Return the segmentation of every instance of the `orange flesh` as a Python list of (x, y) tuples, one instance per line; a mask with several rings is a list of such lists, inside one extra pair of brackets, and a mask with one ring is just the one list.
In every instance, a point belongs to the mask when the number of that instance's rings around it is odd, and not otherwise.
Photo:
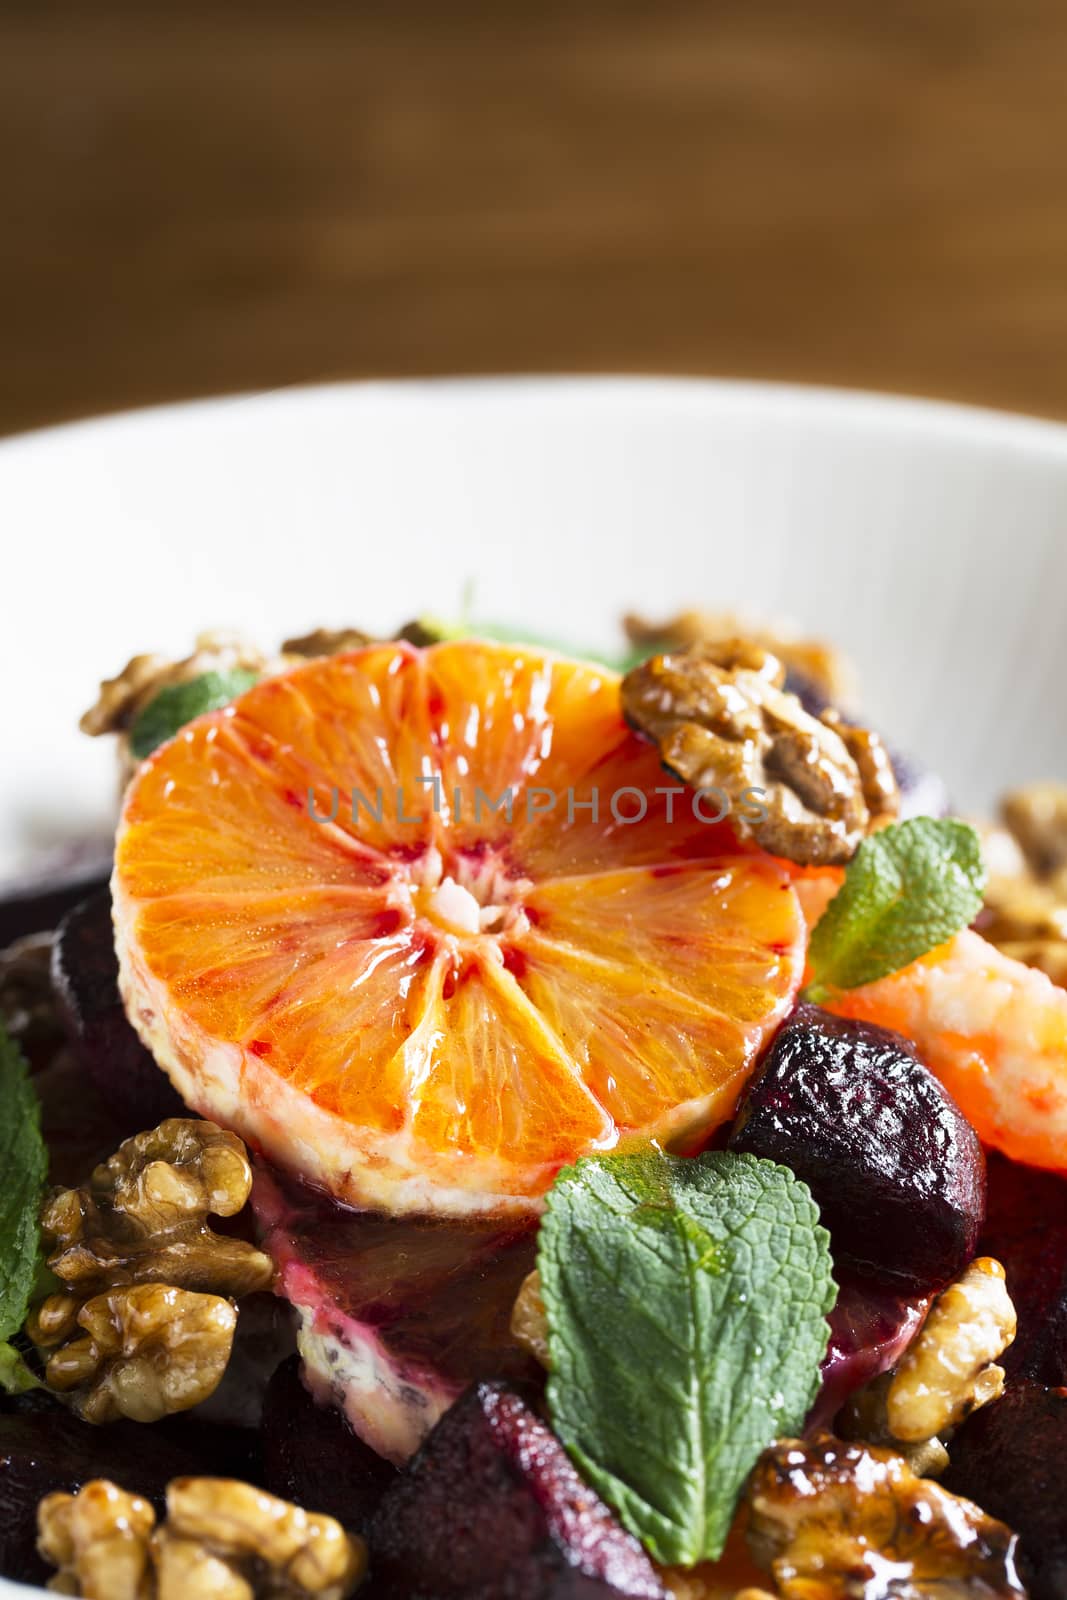
[[(124, 989), (130, 1014), (190, 1101), (234, 1126), (293, 1166), (306, 1162), (305, 1109), (330, 1146), (314, 1175), (343, 1198), (459, 1210), (537, 1196), (564, 1162), (630, 1138), (693, 1139), (727, 1117), (762, 1045), (789, 1008), (801, 974), (804, 934), (797, 898), (780, 864), (737, 847), (727, 829), (695, 820), (687, 795), (654, 793), (672, 786), (652, 749), (623, 725), (614, 674), (512, 647), (464, 640), (423, 651), (387, 644), (328, 659), (256, 686), (228, 710), (200, 719), (147, 761), (129, 789), (117, 846), (114, 891)], [(283, 1121), (301, 1126), (300, 1148), (287, 1151)]]

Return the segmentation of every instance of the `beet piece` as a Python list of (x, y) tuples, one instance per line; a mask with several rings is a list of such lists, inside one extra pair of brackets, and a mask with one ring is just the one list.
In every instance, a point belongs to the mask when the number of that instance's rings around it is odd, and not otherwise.
[(1022, 1377), (1050, 1387), (1067, 1385), (1067, 1180), (1050, 1173), (1026, 1167), (994, 1153), (989, 1158), (989, 1200), (987, 1221), (980, 1245), (981, 1252), (995, 1256), (1005, 1266), (1008, 1291), (1015, 1305), (1019, 1323), (1016, 1339), (1000, 1359), (1010, 1382)]
[(728, 1147), (781, 1161), (809, 1185), (831, 1235), (834, 1257), (859, 1275), (924, 1294), (951, 1281), (974, 1255), (985, 1211), (985, 1163), (977, 1135), (905, 1038), (869, 1024), (839, 1018), (807, 1004), (799, 1006), (778, 1034), (747, 1091)]
[(821, 1367), (821, 1387), (804, 1429), (807, 1434), (830, 1428), (837, 1412), (854, 1391), (895, 1366), (920, 1329), (929, 1305), (929, 1298), (920, 1296), (906, 1297), (878, 1284), (848, 1279), (838, 1272), (840, 1291), (834, 1308), (829, 1317), (830, 1339)]
[(1067, 1393), (1022, 1381), (1008, 1386), (1002, 1398), (969, 1417), (950, 1445), (950, 1465), (942, 1481), (945, 1488), (977, 1502), (987, 1513), (1007, 1523), (1020, 1536), (1020, 1570), (1032, 1600), (1063, 1600), (1067, 1586)]
[(606, 1600), (611, 1596), (662, 1597), (662, 1587), (640, 1543), (621, 1528), (610, 1511), (582, 1481), (556, 1437), (515, 1392), (498, 1383), (480, 1383), (471, 1388), (435, 1428), (409, 1466), (386, 1493), (373, 1520), (370, 1536), (372, 1571), (396, 1600)]
[(397, 1476), (397, 1469), (360, 1440), (337, 1409), (316, 1403), (300, 1379), (301, 1360), (296, 1355), (279, 1366), (267, 1389), (262, 1422), (265, 1487), (271, 1492), (304, 1508), (333, 1516), (351, 1530), (365, 1535), (374, 1511), (386, 1488)]
[(354, 1211), (258, 1163), (252, 1200), (265, 1249), (277, 1264), (279, 1289), (296, 1308), (301, 1320), (299, 1343), (305, 1362), (305, 1380), (317, 1398), (340, 1404), (356, 1432), (378, 1453), (399, 1464), (407, 1459), (447, 1408), (473, 1379), (543, 1382), (542, 1368), (516, 1344), (510, 1332), (510, 1312), (522, 1281), (535, 1263), (536, 1228), (529, 1220), (455, 1222)]
[(118, 989), (118, 963), (114, 946), (110, 891), (106, 887), (74, 907), (58, 927), (53, 953), (53, 981), (62, 1017), (74, 1052), (101, 1093), (121, 1104), (123, 1117), (132, 1132), (155, 1126), (166, 1117), (187, 1114), (180, 1098), (128, 1022)]

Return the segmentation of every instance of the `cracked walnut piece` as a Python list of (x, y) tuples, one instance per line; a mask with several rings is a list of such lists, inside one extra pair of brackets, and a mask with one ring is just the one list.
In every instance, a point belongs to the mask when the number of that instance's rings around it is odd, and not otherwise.
[(513, 1306), (510, 1321), (510, 1332), (515, 1341), (546, 1369), (550, 1366), (548, 1335), (547, 1313), (542, 1296), (540, 1274), (534, 1269), (524, 1279)]
[(59, 1569), (47, 1586), (55, 1592), (83, 1596), (85, 1600), (148, 1600), (153, 1592), (148, 1544), (155, 1522), (155, 1513), (148, 1501), (127, 1493), (106, 1480), (91, 1480), (75, 1495), (58, 1492), (42, 1498), (38, 1508), (38, 1548), (43, 1558)]
[(983, 828), (983, 849), (989, 872), (981, 923), (982, 934), (1009, 956), (1041, 970), (1060, 986), (1067, 986), (1067, 786), (1046, 781), (1007, 794), (1000, 805), (1004, 826)]
[(840, 1424), (847, 1437), (886, 1446), (902, 1455), (917, 1476), (939, 1476), (949, 1463), (945, 1442), (966, 1417), (1003, 1394), (1005, 1371), (995, 1363), (1015, 1337), (1017, 1321), (1001, 1264), (990, 1256), (976, 1259), (937, 1297), (921, 1329), (894, 1371), (882, 1375), (850, 1398)]
[(1003, 1265), (991, 1257), (981, 1257), (970, 1263), (961, 1276), (937, 1297), (918, 1335), (903, 1356), (887, 1392), (887, 1422), (894, 1437), (906, 1442), (920, 1442), (958, 1426), (970, 1413), (1002, 1395), (1005, 1373), (995, 1362), (1015, 1338), (1017, 1322), (1015, 1309), (1007, 1290)]
[(233, 1216), (243, 1208), (251, 1188), (251, 1167), (240, 1139), (206, 1121), (170, 1118), (154, 1129), (132, 1137), (80, 1187), (53, 1192), (42, 1209), (42, 1232), (49, 1266), (65, 1287), (45, 1298), (28, 1317), (25, 1329), (37, 1349), (48, 1352), (45, 1374), (49, 1387), (67, 1394), (84, 1419), (98, 1424), (122, 1416), (144, 1422), (191, 1407), (213, 1394), (227, 1368), (237, 1316), (230, 1298), (268, 1288), (273, 1273), (270, 1258), (246, 1241), (214, 1234), (206, 1222), (209, 1215)]
[[(97, 1425), (123, 1417), (144, 1424), (193, 1407), (209, 1397), (218, 1386), (229, 1362), (237, 1318), (236, 1308), (226, 1299), (154, 1283), (112, 1288), (77, 1308), (72, 1324), (62, 1321), (61, 1339), (80, 1328), (82, 1336), (69, 1338), (49, 1357), (44, 1374), (50, 1389), (70, 1395), (81, 1418)], [(48, 1329), (38, 1315), (30, 1332), (47, 1349)]]
[(269, 1287), (272, 1274), (270, 1258), (246, 1241), (214, 1233), (206, 1220), (211, 1215), (231, 1218), (243, 1209), (251, 1189), (251, 1167), (241, 1139), (205, 1120), (172, 1118), (125, 1141), (111, 1158), (97, 1167), (86, 1185), (54, 1192), (42, 1207), (42, 1232), (49, 1266), (69, 1290), (88, 1296), (118, 1285), (152, 1282), (237, 1297)]
[(772, 1574), (783, 1600), (925, 1600), (935, 1593), (944, 1600), (984, 1595), (989, 1600), (1005, 1600), (1026, 1595), (1016, 1573), (1016, 1535), (974, 1505), (915, 1475), (900, 1457), (876, 1447), (844, 1442), (825, 1434), (808, 1441), (782, 1440), (762, 1454), (748, 1487), (748, 1543), (757, 1565)]
[(889, 759), (876, 734), (846, 726), (834, 711), (821, 720), (809, 715), (796, 696), (784, 691), (785, 671), (779, 659), (757, 644), (739, 639), (696, 648), (688, 653), (655, 657), (627, 673), (622, 684), (622, 705), (627, 722), (658, 744), (663, 765), (693, 787), (726, 792), (733, 804), (732, 821), (739, 834), (751, 837), (764, 849), (804, 865), (842, 864), (850, 860), (865, 835), (897, 814), (899, 798)]
[(167, 1521), (156, 1529), (152, 1507), (101, 1479), (88, 1484), (76, 1495), (52, 1494), (38, 1508), (39, 1548), (43, 1556), (61, 1570), (48, 1586), (62, 1593), (83, 1595), (86, 1600), (306, 1600), (345, 1600), (366, 1572), (366, 1546), (329, 1516), (313, 1514), (244, 1483), (224, 1479), (188, 1478), (173, 1480), (167, 1489)]
[(768, 650), (821, 695), (834, 703), (849, 702), (855, 687), (852, 667), (834, 647), (823, 642), (799, 637), (787, 625), (752, 622), (731, 612), (713, 612), (691, 609), (658, 623), (630, 613), (623, 618), (623, 627), (631, 646), (660, 654), (683, 652), (693, 648), (743, 637)]

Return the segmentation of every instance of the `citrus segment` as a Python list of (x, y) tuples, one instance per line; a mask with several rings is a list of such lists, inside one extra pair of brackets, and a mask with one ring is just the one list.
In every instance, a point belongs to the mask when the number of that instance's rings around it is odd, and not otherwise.
[(231, 707), (198, 720), (145, 762), (128, 793), (117, 845), (113, 891), (122, 987), (132, 1020), (187, 1100), (343, 1200), (400, 1209), (459, 1213), (534, 1206), (562, 1163), (628, 1139), (694, 1139), (727, 1117), (763, 1043), (792, 1003), (804, 957), (799, 902), (780, 863), (731, 845), (729, 833), (656, 789), (669, 787), (653, 750), (628, 731), (620, 715), (617, 677), (600, 669), (506, 646), (465, 640), (424, 650), (376, 645), (258, 684)]

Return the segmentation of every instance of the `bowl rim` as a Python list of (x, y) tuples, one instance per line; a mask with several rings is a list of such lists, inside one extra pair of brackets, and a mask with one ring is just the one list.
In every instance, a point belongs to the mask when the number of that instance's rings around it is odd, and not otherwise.
[(761, 418), (781, 423), (815, 421), (846, 431), (908, 433), (928, 439), (1008, 451), (1047, 460), (1067, 459), (1067, 421), (976, 404), (887, 391), (771, 380), (694, 375), (589, 373), (585, 374), (520, 373), (516, 374), (344, 379), (287, 385), (164, 402), (58, 422), (0, 438), (0, 469), (18, 456), (60, 448), (69, 442), (106, 441), (120, 435), (174, 429), (318, 408), (341, 413), (354, 405), (404, 409), (410, 406), (495, 405), (549, 407), (556, 410), (583, 409), (591, 403), (601, 412), (615, 409)]

